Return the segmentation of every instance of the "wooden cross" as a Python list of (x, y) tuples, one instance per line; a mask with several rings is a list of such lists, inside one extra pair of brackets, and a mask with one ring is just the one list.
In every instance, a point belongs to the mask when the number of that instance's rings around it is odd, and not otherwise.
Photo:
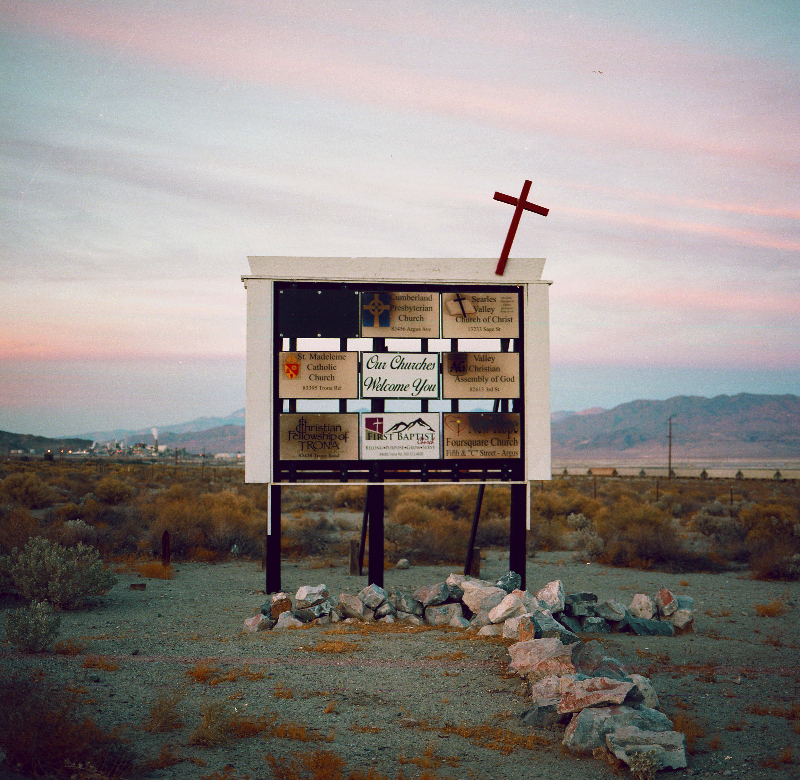
[(530, 180), (526, 180), (523, 186), (520, 197), (517, 199), (498, 192), (495, 193), (494, 199), (505, 203), (511, 205), (515, 206), (515, 210), (498, 264), (495, 273), (498, 275), (503, 275), (505, 267), (520, 219), (523, 210), (528, 210), (546, 217), (550, 210), (527, 201), (527, 197), (532, 183)]

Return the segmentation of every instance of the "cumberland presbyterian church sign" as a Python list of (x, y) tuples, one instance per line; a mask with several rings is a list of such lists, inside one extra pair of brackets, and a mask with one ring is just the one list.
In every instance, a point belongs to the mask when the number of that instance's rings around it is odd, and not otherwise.
[(357, 258), (249, 257), (251, 274), (243, 278), (247, 291), (246, 482), (276, 484), (306, 480), (381, 482), (388, 480), (424, 481), (502, 481), (518, 483), (550, 478), (549, 343), (548, 282), (541, 280), (544, 259), (511, 259), (501, 270), (495, 259), (459, 258)]

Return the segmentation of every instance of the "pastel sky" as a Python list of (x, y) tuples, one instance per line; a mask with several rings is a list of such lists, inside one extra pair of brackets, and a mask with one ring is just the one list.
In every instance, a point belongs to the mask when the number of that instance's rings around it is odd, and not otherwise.
[(533, 180), (530, 199), (550, 209), (550, 216), (524, 215), (510, 257), (547, 257), (544, 277), (551, 280), (552, 409), (580, 409), (679, 394), (800, 393), (800, 17), (795, 0), (727, 3), (504, 0), (291, 0), (6, 0), (0, 23), (0, 429), (52, 436), (176, 423), (202, 415), (225, 415), (245, 405), (245, 293), (240, 277), (249, 273), (247, 255), (411, 257), (498, 257), (513, 209), (492, 199), (495, 190), (517, 195), (525, 179)]

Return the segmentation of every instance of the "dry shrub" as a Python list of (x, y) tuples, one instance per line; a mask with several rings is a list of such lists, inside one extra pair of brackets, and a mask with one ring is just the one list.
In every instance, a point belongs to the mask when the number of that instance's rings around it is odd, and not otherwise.
[(266, 519), (247, 496), (231, 491), (206, 492), (199, 495), (193, 494), (187, 485), (177, 484), (151, 498), (141, 506), (143, 519), (148, 528), (147, 536), (152, 554), (160, 554), (162, 536), (165, 530), (169, 532), (172, 553), (177, 557), (187, 557), (192, 551), (207, 550), (220, 557), (228, 554), (235, 544), (243, 556), (259, 557)]
[(656, 567), (671, 570), (690, 570), (713, 567), (706, 557), (691, 555), (686, 549), (671, 518), (655, 505), (640, 504), (624, 498), (620, 503), (599, 513), (594, 522), (597, 532), (603, 540), (604, 548), (598, 559), (602, 562), (611, 565), (647, 569)]
[(537, 550), (542, 551), (562, 550), (566, 548), (565, 526), (559, 518), (549, 518), (537, 515), (531, 512), (531, 527), (527, 536), (527, 548), (532, 556)]
[(173, 745), (166, 743), (161, 746), (159, 754), (156, 758), (147, 760), (141, 768), (148, 773), (174, 766), (187, 760), (185, 757), (182, 757), (177, 754)]
[(227, 728), (232, 716), (223, 703), (213, 702), (201, 706), (201, 721), (188, 737), (188, 745), (211, 748), (217, 748), (229, 742), (231, 738)]
[(777, 617), (783, 615), (789, 610), (785, 600), (779, 598), (775, 598), (765, 604), (756, 604), (755, 609), (757, 615), (761, 617)]
[(685, 712), (679, 712), (673, 720), (674, 722), (673, 729), (684, 734), (686, 738), (686, 749), (689, 754), (694, 755), (700, 752), (699, 740), (704, 737), (706, 733), (703, 725), (693, 716)]
[(787, 745), (774, 757), (770, 757), (763, 760), (761, 764), (764, 768), (780, 769), (784, 768), (786, 765), (794, 763), (794, 757), (793, 746)]
[(281, 683), (276, 683), (274, 693), (275, 698), (284, 699), (292, 699), (294, 696), (294, 694), (290, 687), (284, 685)]
[(264, 721), (265, 725), (264, 732), (266, 737), (271, 738), (278, 738), (306, 742), (312, 742), (323, 741), (332, 742), (335, 734), (331, 732), (327, 735), (313, 729), (309, 730), (304, 724), (300, 724), (288, 722), (278, 722), (277, 715), (274, 714)]
[(356, 486), (348, 485), (337, 488), (333, 501), (333, 506), (353, 511), (363, 511), (366, 498), (366, 488), (363, 486)]
[(131, 485), (114, 477), (104, 477), (98, 482), (93, 491), (98, 500), (106, 504), (115, 505), (125, 503), (131, 500), (135, 494), (135, 488)]
[(333, 542), (334, 526), (324, 515), (310, 516), (298, 511), (297, 516), (284, 520), (281, 532), (281, 550), (282, 554), (293, 557), (302, 557), (319, 554), (329, 550)]
[(449, 757), (438, 756), (434, 746), (429, 743), (421, 756), (408, 758), (403, 751), (398, 758), (398, 763), (415, 765), (423, 769), (438, 769), (443, 763), (453, 767), (458, 767), (460, 762), (458, 756), (447, 756)]
[(242, 677), (252, 682), (264, 678), (264, 672), (252, 672), (248, 664), (243, 667), (237, 667), (224, 671), (210, 659), (202, 659), (184, 673), (196, 682), (208, 684), (210, 686), (215, 686), (225, 682), (233, 682)]
[(37, 536), (39, 532), (39, 524), (27, 508), (3, 503), (0, 507), (0, 554), (10, 554), (14, 548), (22, 549), (32, 537)]
[(439, 510), (428, 510), (440, 513), (440, 519), (430, 527), (415, 527), (411, 542), (412, 548), (405, 557), (411, 557), (416, 564), (424, 563), (459, 564), (465, 560), (469, 535), (469, 527), (465, 520), (460, 521), (447, 515)]
[(223, 703), (215, 702), (206, 704), (201, 707), (201, 722), (189, 736), (188, 745), (212, 748), (223, 746), (232, 740), (250, 738), (266, 733), (270, 727), (270, 721), (263, 717), (245, 715), (231, 710), (229, 706)]
[(80, 764), (87, 770), (96, 770), (97, 776), (108, 777), (129, 776), (135, 761), (135, 756), (117, 730), (106, 732), (96, 725), (83, 711), (88, 703), (85, 692), (49, 681), (40, 670), (29, 675), (19, 673), (0, 680), (0, 746), (6, 754), (6, 762), (28, 776), (39, 777), (70, 777), (68, 767)]
[(86, 647), (85, 643), (71, 638), (60, 640), (56, 642), (53, 648), (54, 653), (61, 655), (71, 656), (78, 655), (85, 651)]
[(787, 497), (781, 500), (774, 499), (760, 503), (751, 504), (743, 508), (738, 517), (748, 532), (745, 541), (749, 554), (751, 567), (755, 578), (766, 580), (794, 580), (800, 578), (800, 511), (797, 505), (797, 498), (794, 502)]
[(164, 565), (161, 561), (153, 560), (151, 561), (134, 561), (131, 566), (131, 570), (145, 578), (158, 579), (174, 579), (175, 573), (171, 565)]
[(28, 509), (41, 509), (49, 506), (59, 499), (59, 494), (52, 486), (43, 482), (39, 475), (31, 472), (25, 473), (18, 472), (10, 474), (0, 481), (0, 503), (8, 503), (15, 504)]
[(178, 693), (160, 695), (149, 707), (149, 719), (143, 727), (146, 731), (155, 732), (163, 732), (170, 731), (183, 727), (183, 722), (180, 717), (179, 708), (184, 696)]
[(317, 750), (310, 753), (299, 753), (286, 757), (276, 758), (271, 754), (266, 754), (265, 759), (270, 768), (275, 780), (349, 780), (345, 773), (346, 763), (338, 754), (331, 751)]

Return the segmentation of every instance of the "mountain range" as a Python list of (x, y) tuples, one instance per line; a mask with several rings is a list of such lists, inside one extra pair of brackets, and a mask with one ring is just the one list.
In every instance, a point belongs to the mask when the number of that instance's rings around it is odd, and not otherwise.
[[(671, 429), (673, 454), (677, 459), (700, 458), (800, 458), (800, 398), (796, 395), (765, 395), (742, 393), (733, 396), (721, 395), (710, 398), (698, 396), (677, 396), (664, 400), (637, 400), (605, 410), (596, 407), (579, 412), (553, 412), (551, 416), (552, 455), (554, 460), (615, 458), (619, 460), (644, 459), (665, 454)], [(196, 454), (244, 453), (244, 408), (224, 417), (201, 417), (187, 422), (157, 427), (158, 444)], [(0, 453), (12, 449), (43, 450), (68, 441), (72, 449), (84, 449), (90, 442), (127, 441), (130, 445), (140, 442), (153, 443), (152, 428), (135, 430), (92, 431), (71, 439), (52, 439), (0, 432)]]

